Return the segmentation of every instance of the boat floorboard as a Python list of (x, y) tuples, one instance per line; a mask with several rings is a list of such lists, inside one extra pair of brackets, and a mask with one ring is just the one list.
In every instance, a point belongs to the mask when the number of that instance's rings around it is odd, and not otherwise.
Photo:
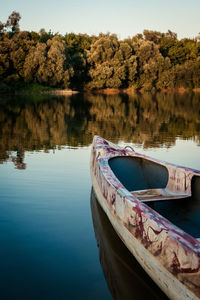
[(163, 189), (148, 189), (136, 191), (133, 191), (130, 193), (143, 202), (161, 201), (166, 200), (178, 199), (181, 198), (181, 199), (189, 197), (189, 195), (185, 194), (181, 194), (175, 193), (166, 188), (161, 188)]

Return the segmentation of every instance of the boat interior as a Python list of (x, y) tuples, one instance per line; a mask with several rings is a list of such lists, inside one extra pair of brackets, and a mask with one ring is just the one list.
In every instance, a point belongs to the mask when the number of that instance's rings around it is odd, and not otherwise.
[(122, 157), (117, 157), (109, 159), (109, 165), (114, 174), (125, 187), (129, 191), (136, 197), (143, 202), (176, 225), (189, 234), (198, 239), (200, 238), (200, 217), (199, 219), (200, 211), (200, 176), (193, 176), (191, 184), (192, 195), (188, 195), (184, 193), (175, 193), (167, 188), (168, 180), (169, 179), (168, 170), (166, 167), (152, 161), (138, 157), (124, 156)]

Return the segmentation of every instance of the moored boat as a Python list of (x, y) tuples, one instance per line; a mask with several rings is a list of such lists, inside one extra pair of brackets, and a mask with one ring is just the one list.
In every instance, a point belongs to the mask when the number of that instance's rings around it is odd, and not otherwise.
[(104, 275), (106, 281), (112, 296), (114, 300), (128, 300), (132, 299), (147, 300), (169, 300), (145, 272), (127, 248), (120, 239), (116, 233), (105, 213), (99, 204), (93, 189), (92, 187), (91, 194), (91, 209), (94, 231), (98, 248), (99, 246), (99, 256), (100, 262)]
[(135, 152), (131, 149), (127, 148), (122, 148), (95, 135), (93, 142), (90, 165), (91, 174), (93, 186), (99, 202), (106, 213), (115, 230), (119, 236), (144, 269), (170, 299), (200, 299), (200, 206), (200, 172), (187, 168), (178, 166), (154, 159)]

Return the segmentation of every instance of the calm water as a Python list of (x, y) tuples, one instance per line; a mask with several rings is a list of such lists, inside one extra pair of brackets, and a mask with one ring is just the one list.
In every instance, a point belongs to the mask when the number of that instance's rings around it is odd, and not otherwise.
[(131, 145), (138, 151), (154, 157), (194, 168), (200, 170), (200, 94), (169, 95), (157, 94), (156, 95), (112, 96), (78, 95), (70, 97), (13, 97), (9, 99), (5, 97), (0, 99), (0, 243), (0, 299), (59, 299), (127, 299), (167, 299), (140, 267), (117, 237), (105, 215), (100, 208), (92, 191), (89, 168), (90, 149), (93, 135), (97, 134), (122, 145)]

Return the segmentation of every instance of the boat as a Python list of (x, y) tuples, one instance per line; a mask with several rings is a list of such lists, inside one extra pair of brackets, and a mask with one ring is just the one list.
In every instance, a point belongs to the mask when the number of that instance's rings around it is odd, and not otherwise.
[(200, 171), (157, 160), (142, 154), (136, 152), (128, 146), (123, 148), (98, 136), (94, 136), (91, 153), (90, 168), (92, 184), (99, 203), (103, 209), (119, 237), (147, 273), (166, 295), (171, 299), (176, 300), (180, 299), (195, 300), (200, 299)]
[(113, 228), (106, 215), (99, 204), (94, 191), (92, 187), (91, 192), (91, 209), (94, 231), (99, 251), (99, 258), (106, 282), (112, 296), (116, 300), (128, 300), (132, 299), (134, 294), (134, 299), (145, 300), (168, 300), (168, 298), (149, 277), (134, 257), (120, 239)]

